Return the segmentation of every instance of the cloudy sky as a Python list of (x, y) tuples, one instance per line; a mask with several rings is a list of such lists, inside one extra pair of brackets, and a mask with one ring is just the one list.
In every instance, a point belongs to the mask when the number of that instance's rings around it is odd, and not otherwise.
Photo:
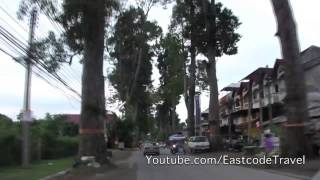
[[(281, 58), (280, 48), (278, 39), (274, 35), (276, 31), (276, 24), (271, 5), (270, 0), (223, 0), (222, 3), (233, 11), (239, 18), (242, 23), (238, 31), (242, 36), (242, 40), (238, 43), (239, 49), (239, 54), (232, 56), (224, 56), (218, 59), (217, 64), (217, 71), (219, 90), (231, 83), (238, 81), (254, 70), (259, 67), (272, 66), (276, 58)], [(80, 113), (80, 103), (74, 95), (62, 86), (54, 82), (52, 83), (60, 88), (53, 87), (41, 79), (34, 75), (32, 81), (32, 93), (31, 108), (37, 118), (41, 117), (47, 112), (54, 113)], [(25, 71), (23, 67), (15, 62), (4, 53), (0, 52), (0, 113), (5, 114), (15, 119), (16, 115), (21, 111), (23, 102), (24, 82)], [(292, 6), (298, 27), (298, 31), (301, 49), (302, 51), (312, 45), (320, 46), (320, 19), (317, 12), (320, 5), (320, 1), (316, 0), (291, 0)], [(0, 0), (0, 26), (4, 27), (22, 41), (26, 42), (28, 35), (28, 28), (27, 21), (16, 23), (10, 16), (16, 18), (16, 11), (20, 0)], [(59, 73), (70, 85), (73, 88), (80, 92), (81, 66), (77, 62), (70, 66), (64, 66)], [(158, 21), (162, 28), (166, 29), (170, 21), (171, 11), (171, 5), (165, 10), (160, 7), (153, 8), (149, 15), (149, 19)], [(57, 31), (55, 27), (45, 17), (41, 16), (37, 27), (36, 34), (37, 38), (42, 37), (49, 29)], [(187, 115), (185, 106), (182, 100), (177, 109), (180, 119), (185, 119)], [(0, 37), (0, 48), (7, 50), (14, 56), (20, 55), (6, 44)], [(208, 105), (208, 98), (204, 93), (201, 97), (201, 106), (204, 111)], [(153, 79), (157, 85), (158, 72), (154, 71)], [(118, 106), (108, 105), (108, 109), (117, 111)], [(108, 92), (110, 85), (106, 83), (107, 90), (106, 97), (110, 96)]]

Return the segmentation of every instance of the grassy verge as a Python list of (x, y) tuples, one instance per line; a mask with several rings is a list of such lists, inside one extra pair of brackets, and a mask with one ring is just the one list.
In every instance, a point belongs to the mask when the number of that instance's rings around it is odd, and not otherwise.
[(27, 180), (25, 179), (32, 180), (37, 180), (39, 179), (66, 169), (71, 167), (73, 160), (74, 159), (70, 157), (70, 158), (59, 159), (55, 160), (45, 160), (33, 163), (30, 167), (30, 168), (25, 169), (20, 166), (5, 167), (1, 168), (0, 169), (0, 179), (3, 180)]

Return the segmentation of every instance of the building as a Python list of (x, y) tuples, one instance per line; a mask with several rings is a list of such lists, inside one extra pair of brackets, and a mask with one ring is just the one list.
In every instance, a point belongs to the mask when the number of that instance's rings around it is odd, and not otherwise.
[[(66, 117), (66, 121), (74, 124), (79, 125), (80, 123), (80, 116), (82, 115), (78, 114), (60, 114)], [(111, 124), (115, 118), (114, 119), (114, 114), (107, 114), (105, 120), (104, 118), (104, 123), (107, 124)]]
[[(232, 135), (237, 136), (250, 137), (247, 139), (259, 139), (265, 130), (270, 130), (275, 136), (280, 136), (282, 128), (281, 127), (282, 123), (286, 122), (285, 108), (286, 88), (284, 77), (285, 77), (285, 70), (284, 66), (285, 60), (277, 59), (276, 60), (272, 68), (265, 67), (257, 69), (242, 79), (238, 83), (234, 83), (222, 89), (222, 91), (227, 91), (228, 94), (220, 99), (220, 124), (222, 135), (226, 135), (226, 126), (231, 129)], [(308, 105), (308, 112), (309, 116), (308, 120), (305, 124), (309, 133), (313, 134), (314, 142), (320, 143), (320, 86), (320, 47), (312, 46), (301, 52), (301, 59), (303, 63), (305, 73), (305, 77)], [(207, 130), (207, 123), (208, 110), (202, 112), (202, 119), (201, 124), (203, 133)]]

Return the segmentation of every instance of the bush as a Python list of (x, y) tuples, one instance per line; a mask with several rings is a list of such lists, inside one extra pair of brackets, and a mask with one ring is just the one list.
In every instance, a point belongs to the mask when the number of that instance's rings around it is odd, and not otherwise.
[(42, 158), (45, 159), (52, 159), (61, 158), (69, 156), (73, 156), (77, 154), (78, 153), (78, 149), (79, 143), (78, 137), (55, 137), (50, 135), (46, 135), (45, 137), (44, 135), (42, 142), (43, 142), (42, 147)]
[[(59, 123), (59, 121), (54, 119), (47, 119), (42, 121), (35, 121), (31, 124), (30, 129), (31, 133), (30, 142), (30, 156), (31, 161), (35, 160), (44, 159), (49, 159), (62, 158), (77, 155), (78, 151), (79, 140), (77, 134), (77, 126), (64, 123)], [(0, 166), (16, 165), (21, 163), (21, 126), (20, 122), (14, 122), (9, 118), (5, 116), (0, 114)], [(62, 129), (66, 132), (63, 134), (58, 132)], [(61, 124), (61, 126), (57, 126)]]
[(20, 163), (21, 153), (21, 143), (19, 139), (17, 134), (11, 129), (5, 129), (7, 130), (1, 129), (0, 130), (0, 156), (1, 154), (0, 162), (0, 166), (8, 165), (12, 165)]
[(7, 165), (11, 165), (16, 164), (20, 162), (21, 152), (20, 147), (21, 147), (20, 143), (18, 127), (16, 123), (15, 123), (8, 117), (4, 115), (0, 114), (0, 156), (1, 154), (0, 161), (0, 166)]

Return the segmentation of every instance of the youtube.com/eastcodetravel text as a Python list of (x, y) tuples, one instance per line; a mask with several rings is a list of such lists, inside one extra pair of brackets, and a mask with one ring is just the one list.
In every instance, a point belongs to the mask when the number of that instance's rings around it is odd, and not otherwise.
[(231, 157), (227, 155), (222, 155), (218, 157), (199, 157), (185, 156), (181, 156), (177, 155), (179, 156), (146, 156), (147, 164), (150, 165), (273, 165), (271, 164), (278, 165), (304, 165), (305, 163), (305, 156), (300, 157), (296, 158), (281, 157), (278, 155), (269, 156), (255, 157)]

